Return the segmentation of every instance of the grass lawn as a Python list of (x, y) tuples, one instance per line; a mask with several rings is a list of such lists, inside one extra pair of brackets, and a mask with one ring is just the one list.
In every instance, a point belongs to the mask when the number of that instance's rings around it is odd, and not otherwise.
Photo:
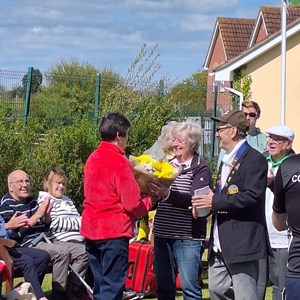
[[(50, 296), (51, 292), (51, 282), (52, 278), (51, 274), (47, 274), (44, 279), (42, 287), (44, 291), (45, 291), (47, 296)], [(202, 291), (203, 295), (203, 300), (207, 300), (211, 299), (209, 297), (207, 279), (207, 273), (205, 270), (203, 273), (203, 279), (204, 283)], [(272, 299), (271, 294), (272, 291), (270, 287), (267, 288), (266, 300), (270, 300)], [(178, 290), (176, 297), (177, 300), (182, 299), (182, 293), (179, 291)], [(19, 278), (15, 280), (15, 284), (16, 284), (21, 281), (22, 281), (22, 278)], [(156, 298), (148, 298), (146, 299), (153, 300), (158, 299)]]
[[(51, 274), (47, 274), (43, 282), (42, 288), (45, 292), (47, 296), (50, 296), (52, 287), (51, 286), (52, 277)], [(207, 275), (207, 271), (205, 270), (203, 273), (203, 289), (202, 287), (203, 300), (209, 300), (208, 285)], [(272, 291), (271, 287), (269, 287), (268, 286), (266, 295), (265, 300), (270, 300), (272, 299), (271, 295)], [(182, 299), (182, 295), (181, 291), (178, 291), (176, 297), (177, 300)], [(17, 278), (14, 283), (16, 284), (21, 281), (23, 281), (23, 278)], [(158, 299), (156, 298), (148, 298), (146, 299), (153, 300)], [(3, 287), (3, 291), (5, 291), (5, 287)]]
[[(207, 271), (204, 271), (203, 274), (203, 282), (202, 295), (202, 299), (204, 300), (208, 300), (210, 299), (208, 289)], [(269, 288), (268, 286), (266, 295), (265, 300), (271, 300), (272, 298), (272, 294), (271, 296), (272, 290), (270, 286)], [(183, 299), (182, 294), (179, 290), (176, 295), (176, 299), (178, 300)], [(148, 298), (146, 299), (153, 300), (158, 299), (156, 298)]]
[[(203, 270), (202, 275), (203, 284), (202, 291), (202, 299), (204, 300), (208, 300), (210, 299), (208, 289), (208, 283), (207, 270)], [(273, 288), (269, 287), (267, 289), (265, 300), (271, 300), (272, 298), (272, 289)], [(178, 291), (176, 297), (177, 300), (182, 299), (183, 299), (181, 291)], [(203, 255), (203, 260), (206, 260), (207, 258), (207, 251), (206, 249)], [(146, 298), (149, 299), (154, 300), (158, 298)]]

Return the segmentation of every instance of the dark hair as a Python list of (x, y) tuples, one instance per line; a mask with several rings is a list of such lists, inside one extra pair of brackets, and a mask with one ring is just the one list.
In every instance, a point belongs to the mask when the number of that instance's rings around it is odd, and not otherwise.
[(102, 119), (100, 123), (99, 131), (101, 139), (105, 141), (113, 141), (117, 136), (118, 133), (120, 137), (125, 137), (131, 125), (128, 119), (123, 115), (119, 113), (110, 113), (105, 116)]

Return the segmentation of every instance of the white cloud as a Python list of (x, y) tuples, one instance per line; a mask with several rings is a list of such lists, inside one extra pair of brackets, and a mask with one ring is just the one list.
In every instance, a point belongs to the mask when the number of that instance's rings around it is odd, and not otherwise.
[[(197, 70), (201, 69), (217, 15), (247, 17), (247, 11), (253, 10), (258, 12), (260, 1), (256, 0), (249, 1), (227, 0), (111, 0), (50, 0), (46, 1), (36, 0), (0, 0), (0, 38), (2, 42), (1, 47), (0, 68), (7, 67), (14, 69), (19, 69), (23, 66), (27, 67), (31, 65), (42, 70), (46, 70), (61, 59), (67, 59), (71, 57), (78, 57), (95, 64), (99, 67), (111, 66), (123, 75), (144, 42), (151, 45), (159, 43), (158, 50), (163, 71), (170, 74), (175, 78), (185, 78)], [(237, 9), (245, 11), (243, 15), (236, 13)], [(276, 0), (265, 0), (265, 5)]]

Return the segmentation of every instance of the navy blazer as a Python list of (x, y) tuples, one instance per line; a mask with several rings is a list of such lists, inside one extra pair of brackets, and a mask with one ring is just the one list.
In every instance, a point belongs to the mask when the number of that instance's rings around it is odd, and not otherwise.
[(223, 257), (226, 263), (233, 263), (263, 259), (271, 252), (265, 216), (265, 193), (267, 185), (267, 178), (268, 166), (266, 158), (258, 151), (248, 146), (236, 163), (235, 167), (231, 170), (226, 183), (222, 190), (220, 191), (217, 183), (215, 193), (212, 202), (212, 212), (213, 214), (209, 252), (209, 257), (211, 257), (213, 241), (213, 228), (217, 215), (217, 220), (220, 243)]

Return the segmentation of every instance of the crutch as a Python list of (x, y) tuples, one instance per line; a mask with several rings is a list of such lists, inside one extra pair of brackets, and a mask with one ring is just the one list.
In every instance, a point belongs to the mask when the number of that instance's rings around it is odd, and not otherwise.
[[(42, 233), (33, 240), (31, 242), (31, 246), (36, 246), (40, 241), (44, 240), (46, 243), (53, 244), (51, 241), (43, 231)], [(72, 272), (77, 276), (80, 281), (87, 289), (90, 294), (93, 294), (93, 290), (92, 289), (88, 284), (80, 275), (72, 266), (73, 265), (69, 264), (69, 267)]]

